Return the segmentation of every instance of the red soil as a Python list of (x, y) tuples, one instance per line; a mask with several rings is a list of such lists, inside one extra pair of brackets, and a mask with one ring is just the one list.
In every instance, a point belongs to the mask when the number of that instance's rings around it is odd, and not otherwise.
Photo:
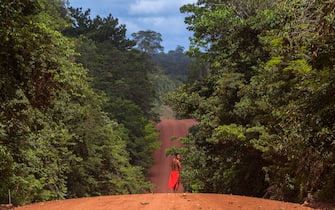
[(269, 200), (257, 198), (230, 195), (208, 194), (201, 194), (183, 193), (183, 188), (177, 193), (173, 193), (167, 188), (168, 178), (170, 170), (169, 165), (171, 157), (166, 157), (165, 150), (172, 146), (181, 146), (180, 141), (171, 141), (171, 137), (181, 137), (186, 136), (188, 132), (188, 128), (197, 123), (193, 120), (176, 120), (171, 119), (167, 120), (163, 120), (157, 125), (157, 129), (160, 130), (161, 149), (154, 153), (155, 162), (150, 171), (150, 179), (155, 185), (154, 190), (152, 194), (141, 194), (113, 196), (105, 196), (44, 202), (15, 208), (17, 210), (57, 210), (61, 209), (68, 210), (109, 210), (113, 209), (132, 210), (142, 209), (149, 210), (222, 210), (309, 210), (313, 209), (300, 204), (296, 204)]

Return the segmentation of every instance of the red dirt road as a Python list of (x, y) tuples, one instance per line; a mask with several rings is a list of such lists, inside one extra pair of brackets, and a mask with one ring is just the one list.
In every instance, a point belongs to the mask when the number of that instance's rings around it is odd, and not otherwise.
[[(181, 137), (186, 137), (188, 133), (190, 127), (196, 124), (196, 121), (191, 119), (182, 120), (166, 119), (160, 122), (156, 127), (160, 132), (160, 140), (161, 144), (160, 149), (155, 152), (154, 155), (155, 164), (151, 168), (149, 175), (149, 179), (153, 182), (155, 186), (153, 190), (154, 193), (162, 193), (173, 192), (167, 188), (168, 181), (170, 170), (170, 164), (173, 157), (170, 156), (166, 157), (165, 153), (166, 149), (174, 146), (181, 147), (181, 143), (178, 139)], [(179, 190), (179, 192), (183, 192), (182, 186)]]
[(45, 202), (14, 208), (17, 210), (135, 210), (139, 209), (152, 210), (311, 210), (312, 208), (305, 207), (299, 204), (295, 204), (256, 198), (229, 195), (209, 194), (201, 194), (183, 193), (182, 189), (177, 193), (171, 193), (167, 188), (168, 177), (170, 170), (169, 165), (170, 157), (165, 157), (165, 149), (175, 145), (180, 147), (180, 142), (176, 141), (171, 141), (171, 137), (181, 137), (186, 136), (188, 132), (188, 128), (197, 123), (193, 120), (176, 120), (171, 119), (167, 120), (163, 120), (157, 125), (157, 129), (160, 130), (161, 149), (154, 153), (155, 162), (150, 171), (150, 180), (155, 184), (154, 193), (150, 194), (127, 195), (115, 196), (105, 196), (65, 200)]

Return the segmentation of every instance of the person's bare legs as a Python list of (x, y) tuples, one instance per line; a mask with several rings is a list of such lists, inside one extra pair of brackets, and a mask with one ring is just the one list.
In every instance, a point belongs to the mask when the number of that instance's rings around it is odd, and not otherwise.
[(180, 179), (178, 179), (173, 189), (175, 193), (178, 191), (180, 184)]

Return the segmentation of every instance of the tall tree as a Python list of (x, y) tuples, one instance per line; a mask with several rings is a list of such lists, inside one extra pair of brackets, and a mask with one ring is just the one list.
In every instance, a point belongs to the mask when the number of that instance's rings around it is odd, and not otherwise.
[[(0, 201), (5, 202), (7, 198), (7, 193), (10, 188), (14, 204), (21, 204), (54, 199), (102, 194), (136, 193), (149, 190), (150, 184), (145, 181), (141, 168), (131, 165), (129, 154), (125, 151), (126, 139), (126, 133), (117, 123), (109, 119), (102, 110), (103, 105), (107, 100), (103, 97), (98, 95), (91, 86), (86, 69), (72, 61), (75, 56), (74, 43), (62, 35), (58, 30), (65, 27), (61, 17), (56, 17), (57, 13), (50, 13), (56, 9), (63, 11), (64, 7), (59, 7), (59, 1), (41, 0), (2, 1), (0, 9), (1, 24), (0, 33), (1, 38), (0, 59), (0, 99), (0, 151), (1, 161), (7, 161), (7, 167), (1, 164)], [(71, 176), (79, 178), (74, 181)]]
[(148, 31), (139, 31), (136, 33), (132, 33), (132, 35), (137, 44), (137, 48), (141, 51), (146, 53), (150, 55), (156, 54), (163, 51), (165, 49), (164, 48), (161, 44), (162, 40), (162, 36), (160, 33), (150, 30), (146, 30)]
[[(153, 111), (155, 96), (154, 86), (151, 75), (155, 73), (156, 69), (151, 63), (147, 55), (133, 49), (128, 49), (134, 42), (127, 39), (125, 35), (124, 25), (118, 25), (117, 19), (112, 18), (110, 14), (107, 18), (101, 18), (98, 16), (92, 19), (88, 17), (89, 12), (83, 13), (79, 9), (70, 9), (76, 13), (71, 16), (79, 19), (72, 22), (76, 23), (83, 22), (80, 20), (87, 20), (84, 27), (73, 26), (63, 32), (66, 33), (79, 31), (81, 36), (77, 46), (80, 56), (76, 57), (76, 61), (83, 64), (89, 70), (88, 73), (93, 79), (93, 87), (105, 93), (109, 101), (105, 104), (104, 109), (110, 118), (117, 120), (117, 122), (123, 124), (128, 135), (127, 142), (127, 149), (130, 153), (132, 163), (143, 167), (143, 171), (146, 171), (152, 162), (151, 152), (153, 148), (149, 145), (154, 145), (155, 139), (146, 140), (146, 133), (145, 128), (153, 123), (148, 120), (157, 118)], [(123, 43), (129, 43), (128, 47), (124, 47)], [(117, 42), (113, 41), (117, 38)]]
[(196, 4), (183, 6), (182, 11), (190, 13), (186, 20), (194, 34), (191, 44), (190, 54), (197, 57), (203, 63), (209, 63), (209, 75), (191, 85), (181, 87), (175, 94), (167, 96), (169, 104), (185, 116), (191, 115), (199, 120), (199, 125), (190, 138), (185, 140), (185, 172), (186, 186), (193, 190), (205, 192), (209, 191), (259, 196), (292, 201), (301, 201), (311, 196), (318, 200), (331, 200), (334, 193), (328, 186), (333, 186), (334, 165), (332, 161), (334, 156), (332, 143), (334, 135), (332, 131), (334, 127), (334, 102), (330, 96), (334, 92), (333, 57), (328, 53), (333, 53), (334, 22), (330, 21), (335, 4), (327, 1), (294, 1), (290, 2), (278, 0), (274, 2), (265, 1), (200, 1)]
[(88, 38), (100, 43), (107, 41), (115, 47), (120, 50), (126, 50), (132, 48), (136, 43), (133, 41), (126, 38), (126, 26), (123, 24), (119, 24), (118, 18), (114, 18), (110, 13), (107, 17), (102, 18), (98, 16), (93, 19), (90, 18), (90, 9), (82, 12), (82, 8), (76, 8), (70, 7), (69, 10), (72, 23), (72, 26), (64, 29), (63, 32), (66, 36), (77, 37), (84, 34)]

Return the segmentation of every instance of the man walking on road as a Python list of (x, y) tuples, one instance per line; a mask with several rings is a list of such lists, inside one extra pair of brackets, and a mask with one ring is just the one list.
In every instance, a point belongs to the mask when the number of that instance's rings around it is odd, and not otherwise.
[(176, 154), (171, 163), (171, 170), (168, 184), (168, 188), (173, 189), (174, 192), (177, 192), (179, 188), (181, 183), (180, 182), (180, 172), (182, 167), (181, 165), (180, 158), (180, 154)]

